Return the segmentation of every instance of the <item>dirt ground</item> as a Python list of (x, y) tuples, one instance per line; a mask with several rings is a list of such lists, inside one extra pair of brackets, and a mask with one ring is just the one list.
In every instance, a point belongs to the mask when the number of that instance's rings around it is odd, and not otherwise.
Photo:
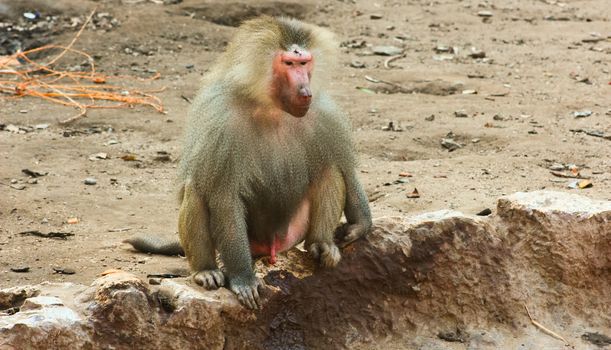
[[(144, 78), (158, 71), (162, 78), (137, 85), (149, 89), (167, 88), (158, 95), (165, 105), (166, 115), (141, 105), (131, 109), (91, 110), (85, 118), (66, 126), (58, 123), (79, 111), (33, 98), (7, 99), (0, 95), (0, 191), (0, 288), (51, 281), (64, 281), (88, 284), (103, 271), (114, 267), (141, 275), (186, 271), (185, 259), (137, 254), (120, 241), (135, 234), (171, 235), (176, 231), (177, 211), (174, 182), (186, 112), (203, 74), (226, 45), (241, 18), (259, 13), (296, 16), (334, 31), (342, 45), (338, 68), (332, 76), (332, 93), (351, 118), (360, 158), (360, 177), (370, 197), (374, 217), (452, 208), (471, 214), (495, 207), (497, 197), (519, 191), (546, 189), (577, 192), (592, 198), (611, 200), (611, 15), (608, 0), (512, 0), (497, 2), (481, 0), (401, 1), (249, 1), (237, 2), (185, 0), (176, 4), (163, 4), (159, 1), (99, 0), (18, 1), (0, 0), (0, 23), (23, 22), (23, 12), (38, 10), (43, 19), (48, 15), (58, 16), (55, 29), (31, 33), (21, 44), (35, 46), (38, 41), (66, 45), (74, 36), (79, 26), (61, 27), (75, 17), (82, 19), (95, 7), (109, 19), (97, 27), (88, 26), (74, 46), (94, 56), (98, 70), (108, 75), (127, 74)], [(554, 176), (549, 167), (571, 176), (570, 165), (578, 166), (581, 176), (589, 178), (594, 186), (583, 189), (567, 188), (575, 179)], [(405, 53), (385, 65), (388, 56), (373, 55), (373, 46), (393, 45)], [(50, 239), (20, 233), (29, 231), (73, 233), (66, 239)], [(9, 51), (7, 26), (0, 26), (0, 40), (5, 56)], [(440, 143), (447, 137), (463, 146), (451, 152)], [(46, 173), (34, 182), (22, 169)], [(64, 68), (83, 64), (82, 59), (67, 59)], [(588, 117), (576, 118), (574, 112), (591, 111)], [(72, 269), (74, 274), (58, 274), (54, 269)], [(96, 185), (84, 185), (85, 178), (96, 178)], [(26, 274), (11, 271), (20, 267), (30, 267)], [(416, 187), (421, 198), (407, 198)], [(136, 161), (123, 161), (124, 155), (135, 155)], [(90, 157), (103, 151), (108, 159)], [(394, 130), (386, 130), (392, 121)]]

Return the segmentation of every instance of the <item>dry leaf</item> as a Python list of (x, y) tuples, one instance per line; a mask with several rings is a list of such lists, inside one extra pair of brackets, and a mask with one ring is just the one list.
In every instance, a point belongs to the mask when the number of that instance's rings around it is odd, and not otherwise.
[(420, 195), (417, 189), (415, 187), (414, 190), (410, 193), (406, 195), (408, 199), (409, 198), (420, 198)]
[(79, 219), (77, 218), (69, 218), (67, 221), (68, 224), (75, 224), (79, 223)]
[(132, 154), (129, 154), (121, 156), (121, 160), (122, 159), (125, 161), (136, 161), (136, 156)]
[(577, 185), (580, 189), (588, 188), (593, 186), (593, 184), (591, 180), (581, 180), (583, 181), (579, 181)]
[(118, 273), (122, 272), (121, 270), (112, 268), (107, 270), (106, 270), (101, 273), (100, 276), (104, 276), (116, 273)]

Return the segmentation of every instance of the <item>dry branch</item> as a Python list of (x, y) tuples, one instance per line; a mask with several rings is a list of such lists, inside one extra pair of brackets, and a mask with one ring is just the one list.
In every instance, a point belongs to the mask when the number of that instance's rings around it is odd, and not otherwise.
[[(164, 111), (161, 100), (151, 94), (165, 90), (163, 88), (151, 91), (141, 91), (124, 87), (120, 85), (107, 85), (107, 81), (134, 79), (130, 76), (118, 76), (112, 77), (95, 72), (94, 60), (88, 53), (72, 48), (95, 13), (94, 9), (89, 15), (75, 36), (67, 46), (55, 45), (47, 45), (8, 56), (0, 59), (0, 97), (9, 98), (20, 98), (26, 96), (37, 97), (55, 103), (80, 109), (78, 114), (62, 121), (60, 123), (69, 123), (85, 116), (89, 109), (112, 108), (123, 108), (135, 105), (147, 105), (160, 112)], [(75, 54), (86, 58), (90, 65), (89, 72), (72, 72), (59, 70), (55, 65), (68, 53)], [(34, 53), (60, 48), (61, 52), (45, 64), (34, 61), (27, 56)], [(138, 80), (157, 80), (161, 76), (157, 72), (153, 77)], [(97, 102), (104, 101), (103, 105)]]

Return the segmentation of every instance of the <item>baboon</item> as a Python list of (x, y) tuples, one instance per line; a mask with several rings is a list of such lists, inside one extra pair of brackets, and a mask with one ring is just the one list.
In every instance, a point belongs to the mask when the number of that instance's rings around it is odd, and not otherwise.
[[(325, 83), (330, 79), (337, 46), (329, 32), (319, 27), (292, 19), (265, 17), (244, 21), (227, 49), (204, 79), (204, 86), (194, 100), (186, 129), (186, 140), (179, 168), (179, 243), (166, 244), (153, 238), (135, 238), (126, 240), (139, 250), (160, 253), (176, 253), (183, 249), (193, 273), (193, 280), (204, 287), (217, 288), (226, 285), (237, 294), (240, 301), (251, 308), (259, 308), (258, 281), (253, 271), (253, 257), (269, 256), (275, 261), (276, 253), (287, 250), (305, 240), (305, 247), (322, 267), (333, 267), (340, 261), (340, 252), (334, 240), (336, 228), (338, 244), (347, 244), (367, 234), (372, 226), (368, 201), (355, 172), (355, 153), (349, 122), (327, 93)], [(348, 221), (340, 227), (342, 212)], [(216, 258), (218, 252), (223, 269), (219, 269)]]

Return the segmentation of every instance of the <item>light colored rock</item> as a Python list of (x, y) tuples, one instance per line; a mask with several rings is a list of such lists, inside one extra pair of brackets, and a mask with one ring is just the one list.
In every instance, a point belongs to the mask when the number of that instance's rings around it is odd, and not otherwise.
[(499, 199), (498, 206), (499, 214), (503, 215), (507, 214), (513, 210), (536, 211), (550, 215), (577, 215), (581, 217), (588, 217), (594, 215), (606, 215), (611, 216), (611, 201), (596, 201), (580, 195), (569, 193), (550, 191), (535, 191), (533, 192), (519, 192)]
[(272, 270), (264, 277), (269, 287), (261, 290), (265, 304), (263, 310), (255, 312), (243, 308), (230, 290), (207, 291), (179, 280), (162, 279), (160, 286), (151, 286), (137, 276), (123, 272), (109, 274), (94, 281), (90, 287), (67, 284), (46, 284), (0, 290), (1, 309), (20, 308), (18, 313), (0, 317), (0, 349), (208, 349), (341, 348), (370, 349), (373, 343), (390, 348), (455, 349), (456, 344), (445, 342), (440, 334), (459, 333), (463, 349), (520, 348), (524, 343), (530, 348), (560, 348), (563, 342), (545, 335), (532, 325), (523, 307), (528, 304), (537, 321), (569, 339), (576, 349), (587, 348), (581, 339), (584, 330), (611, 333), (611, 301), (609, 272), (611, 265), (611, 206), (608, 201), (596, 201), (568, 193), (540, 191), (515, 194), (499, 199), (496, 214), (485, 218), (448, 210), (413, 215), (376, 218), (372, 234), (344, 249), (342, 261), (336, 268), (320, 270), (301, 278), (294, 277), (310, 262), (298, 254), (292, 254), (297, 271)]
[(59, 298), (50, 296), (39, 296), (37, 297), (33, 297), (26, 299), (21, 308), (21, 310), (27, 310), (40, 309), (45, 307), (54, 306), (63, 306), (63, 302)]
[[(47, 296), (35, 296), (24, 300), (18, 312), (12, 315), (0, 317), (0, 349), (76, 349), (85, 348), (90, 343), (86, 334), (82, 318), (73, 310), (64, 306), (59, 298)], [(5, 293), (6, 290), (0, 292)]]
[(401, 48), (394, 46), (373, 46), (372, 49), (373, 53), (377, 55), (388, 56), (393, 56), (402, 54), (404, 50)]

